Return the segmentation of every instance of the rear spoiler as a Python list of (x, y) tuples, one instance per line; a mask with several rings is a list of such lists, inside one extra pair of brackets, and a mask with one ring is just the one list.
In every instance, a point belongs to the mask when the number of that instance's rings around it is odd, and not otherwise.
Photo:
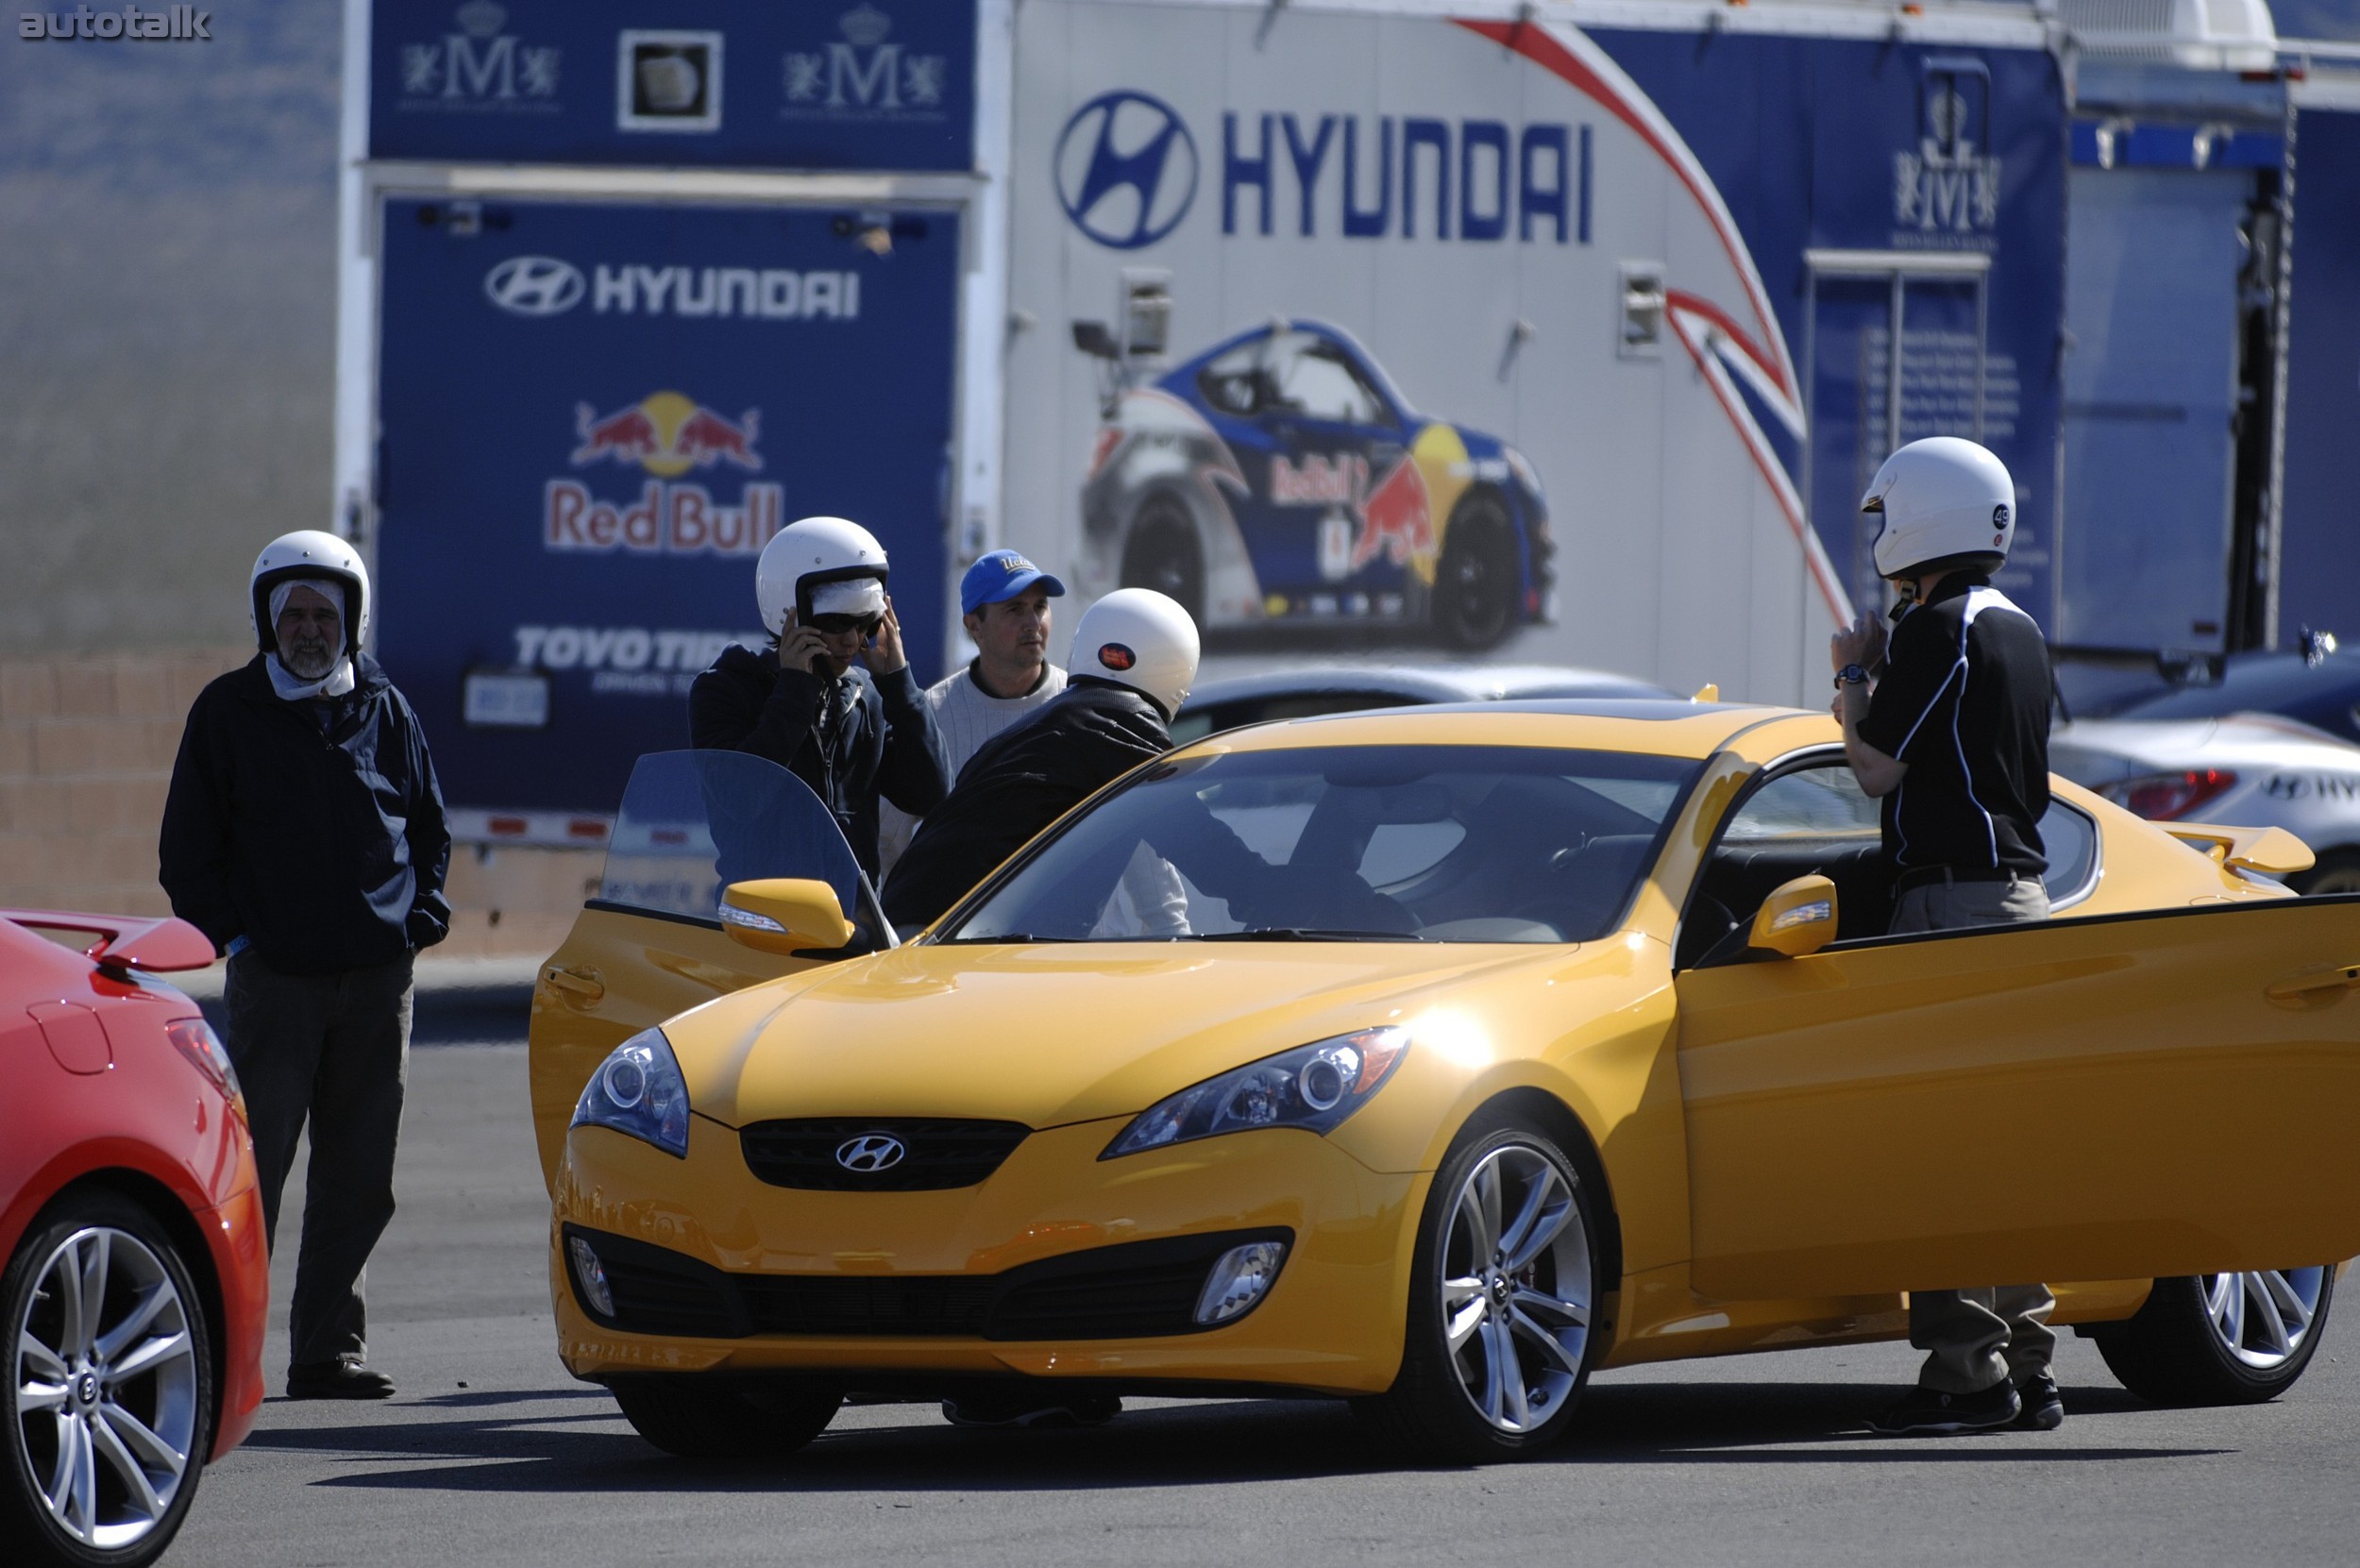
[(2175, 838), (2202, 852), (2228, 868), (2249, 870), (2278, 878), (2308, 869), (2316, 863), (2313, 851), (2294, 835), (2279, 827), (2250, 828), (2180, 821), (2166, 821), (2155, 824)]
[(119, 972), (135, 969), (159, 972), (184, 971), (208, 968), (217, 959), (212, 941), (187, 921), (173, 917), (124, 916), (35, 909), (0, 909), (0, 919), (39, 931), (59, 931), (86, 935), (95, 938), (80, 951), (103, 969)]

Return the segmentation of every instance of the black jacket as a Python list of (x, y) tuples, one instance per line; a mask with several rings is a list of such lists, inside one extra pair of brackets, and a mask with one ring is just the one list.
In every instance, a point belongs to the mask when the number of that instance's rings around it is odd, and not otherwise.
[(222, 950), (241, 935), (268, 967), (294, 974), (317, 974), (380, 964), (446, 936), (451, 910), (443, 891), (451, 849), (439, 785), (415, 715), (372, 658), (357, 656), (355, 691), (321, 704), (278, 699), (259, 653), (250, 663), (208, 683), (191, 710), (172, 777), (160, 841), (160, 881), (176, 914), (201, 929)]
[(1032, 837), (1098, 788), (1172, 746), (1165, 720), (1154, 702), (1127, 687), (1077, 676), (1063, 693), (983, 745), (966, 764), (949, 796), (922, 820), (882, 896), (886, 915), (899, 928), (931, 923)]
[(750, 752), (786, 767), (810, 786), (835, 817), (861, 867), (872, 880), (878, 876), (879, 795), (913, 815), (927, 813), (944, 800), (949, 774), (929, 713), (908, 667), (876, 680), (857, 666), (836, 682), (780, 666), (776, 652), (731, 646), (695, 680), (689, 695), (691, 744), (697, 748)]

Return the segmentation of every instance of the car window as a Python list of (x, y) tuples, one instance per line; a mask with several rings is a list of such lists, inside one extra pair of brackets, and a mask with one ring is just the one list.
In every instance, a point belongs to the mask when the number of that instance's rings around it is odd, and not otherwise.
[(1746, 841), (1805, 835), (1880, 835), (1880, 802), (1865, 794), (1849, 766), (1838, 765), (1803, 769), (1774, 780), (1756, 792), (1731, 819), (1724, 835), (1725, 840)]
[(1323, 932), (1356, 939), (1543, 942), (1591, 941), (1613, 929), (1699, 766), (1686, 759), (1527, 747), (1361, 746), (1220, 753), (1152, 766), (1034, 849), (1010, 876), (945, 923), (939, 940), (1217, 939), (1276, 933)]
[(1266, 371), (1269, 338), (1260, 336), (1231, 349), (1210, 362), (1198, 375), (1198, 388), (1207, 403), (1218, 412), (1239, 416), (1252, 416), (1270, 405), (1277, 394)]
[(1290, 343), (1273, 361), (1273, 371), (1281, 408), (1316, 419), (1355, 424), (1374, 424), (1382, 414), (1374, 395), (1335, 346), (1323, 341), (1291, 333), (1297, 341)]
[(639, 912), (716, 920), (722, 891), (731, 882), (797, 876), (829, 883), (849, 913), (859, 908), (859, 866), (833, 816), (801, 779), (766, 758), (730, 750), (686, 750), (643, 755), (633, 767), (610, 840), (598, 902)]

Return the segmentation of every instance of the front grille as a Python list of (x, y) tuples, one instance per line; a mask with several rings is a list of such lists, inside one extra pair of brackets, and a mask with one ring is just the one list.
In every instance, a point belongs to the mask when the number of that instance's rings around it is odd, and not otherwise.
[[(771, 1120), (744, 1127), (740, 1143), (749, 1168), (758, 1179), (774, 1186), (809, 1190), (897, 1191), (947, 1189), (979, 1185), (996, 1170), (1032, 1131), (1023, 1124), (1010, 1121), (943, 1119), (829, 1119)], [(854, 1172), (838, 1163), (837, 1151), (855, 1139), (878, 1135), (898, 1139), (907, 1153), (896, 1163), (879, 1172)]]
[(1291, 1230), (1273, 1229), (1225, 1232), (1088, 1249), (987, 1275), (868, 1275), (745, 1273), (724, 1272), (667, 1249), (568, 1226), (565, 1234), (586, 1239), (600, 1260), (616, 1310), (602, 1322), (626, 1332), (733, 1339), (762, 1335), (856, 1337), (973, 1337), (995, 1340), (1133, 1339), (1197, 1332), (1193, 1309), (1213, 1263), (1231, 1247), (1267, 1239), (1291, 1243)]

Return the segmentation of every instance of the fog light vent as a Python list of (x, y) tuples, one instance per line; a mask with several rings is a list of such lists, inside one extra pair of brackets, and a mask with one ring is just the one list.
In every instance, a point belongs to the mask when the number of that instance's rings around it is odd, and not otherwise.
[(1278, 1273), (1287, 1248), (1283, 1241), (1266, 1240), (1239, 1245), (1222, 1254), (1211, 1269), (1194, 1311), (1195, 1323), (1211, 1325), (1230, 1322), (1253, 1308), (1267, 1292)]
[(577, 1286), (586, 1304), (600, 1317), (611, 1319), (615, 1316), (612, 1294), (602, 1265), (587, 1240), (576, 1235), (568, 1239), (567, 1247)]

